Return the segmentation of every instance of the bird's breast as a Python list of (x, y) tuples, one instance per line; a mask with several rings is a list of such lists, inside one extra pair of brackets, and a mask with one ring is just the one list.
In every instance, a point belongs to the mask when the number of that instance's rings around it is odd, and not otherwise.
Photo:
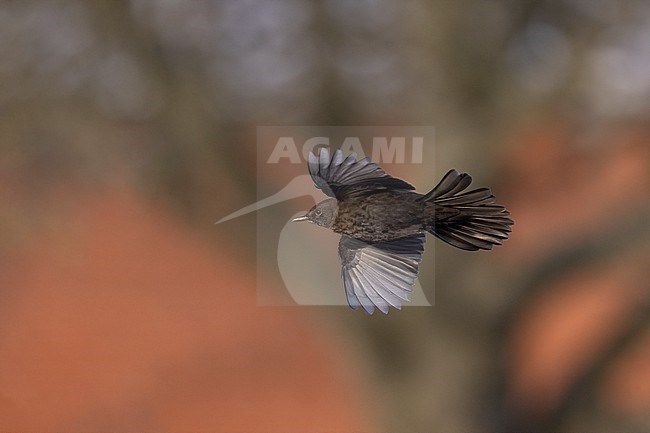
[(377, 242), (388, 241), (423, 232), (424, 228), (423, 203), (415, 201), (416, 195), (408, 194), (381, 193), (340, 202), (338, 203), (338, 215), (332, 227), (335, 232), (339, 233), (369, 242)]

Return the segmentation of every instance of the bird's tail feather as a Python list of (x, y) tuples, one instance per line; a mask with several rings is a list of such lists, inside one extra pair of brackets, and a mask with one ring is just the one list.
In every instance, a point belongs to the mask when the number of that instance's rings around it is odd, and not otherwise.
[(433, 213), (431, 223), (427, 228), (430, 233), (449, 244), (458, 248), (466, 250), (492, 249), (493, 245), (500, 245), (508, 237), (514, 222), (508, 217), (510, 213), (503, 206), (496, 203), (496, 199), (489, 188), (482, 188), (463, 192), (472, 182), (471, 176), (466, 173), (460, 173), (455, 170), (450, 170), (442, 179), (438, 185), (419, 200), (431, 203), (430, 209)]

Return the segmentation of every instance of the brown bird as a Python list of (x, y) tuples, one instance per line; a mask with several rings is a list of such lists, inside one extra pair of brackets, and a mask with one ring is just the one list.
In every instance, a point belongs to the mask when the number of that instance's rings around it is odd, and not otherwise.
[(463, 193), (473, 180), (469, 174), (451, 169), (430, 192), (424, 195), (414, 192), (415, 187), (400, 179), (394, 178), (366, 158), (357, 161), (354, 152), (345, 158), (341, 150), (337, 150), (331, 159), (328, 149), (322, 147), (318, 157), (309, 153), (308, 169), (316, 187), (331, 197), (317, 204), (303, 216), (296, 218), (292, 221), (306, 221), (328, 228), (341, 235), (339, 250), (344, 286), (349, 306), (355, 310), (360, 306), (371, 315), (376, 308), (386, 314), (391, 306), (400, 310), (402, 301), (410, 301), (412, 289), (424, 251), (425, 233), (429, 232), (450, 245), (465, 250), (488, 250), (507, 239), (513, 223), (507, 210), (497, 203), (489, 188), (482, 188)]

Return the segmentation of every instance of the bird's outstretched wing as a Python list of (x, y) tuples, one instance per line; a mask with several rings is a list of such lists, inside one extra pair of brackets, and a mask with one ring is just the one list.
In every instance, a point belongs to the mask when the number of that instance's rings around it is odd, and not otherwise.
[(376, 164), (371, 162), (366, 158), (356, 161), (356, 153), (351, 153), (347, 158), (343, 158), (343, 154), (340, 149), (335, 152), (331, 159), (328, 148), (321, 148), (318, 157), (309, 152), (308, 170), (316, 186), (329, 196), (342, 200), (388, 190), (415, 190), (413, 186), (402, 180), (390, 176)]
[(418, 274), (418, 267), (421, 261), (424, 249), (425, 235), (421, 234), (388, 242), (370, 244), (357, 239), (342, 235), (339, 245), (339, 253), (342, 269), (342, 274), (347, 300), (350, 307), (356, 310), (360, 305), (369, 315), (374, 312), (375, 307), (386, 314), (391, 306), (397, 309), (401, 309), (402, 301), (411, 301), (412, 287)]

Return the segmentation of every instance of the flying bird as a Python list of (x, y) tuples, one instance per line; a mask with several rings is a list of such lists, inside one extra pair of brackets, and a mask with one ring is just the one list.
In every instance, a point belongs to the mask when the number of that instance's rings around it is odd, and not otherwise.
[(513, 224), (505, 207), (496, 203), (496, 199), (489, 188), (480, 188), (465, 192), (472, 182), (471, 175), (451, 169), (428, 194), (419, 194), (411, 184), (391, 176), (367, 158), (359, 160), (353, 152), (345, 158), (339, 148), (331, 159), (328, 148), (321, 148), (318, 157), (310, 152), (308, 162), (308, 171), (316, 187), (331, 197), (315, 205), (305, 215), (293, 219), (294, 222), (306, 221), (332, 230), (342, 235), (338, 246), (341, 270), (348, 305), (355, 310), (361, 307), (370, 315), (376, 308), (386, 314), (391, 306), (400, 310), (403, 301), (409, 301), (413, 285), (417, 277), (424, 250), (426, 231), (456, 248), (470, 251), (489, 250), (495, 245), (501, 245), (508, 236)]

